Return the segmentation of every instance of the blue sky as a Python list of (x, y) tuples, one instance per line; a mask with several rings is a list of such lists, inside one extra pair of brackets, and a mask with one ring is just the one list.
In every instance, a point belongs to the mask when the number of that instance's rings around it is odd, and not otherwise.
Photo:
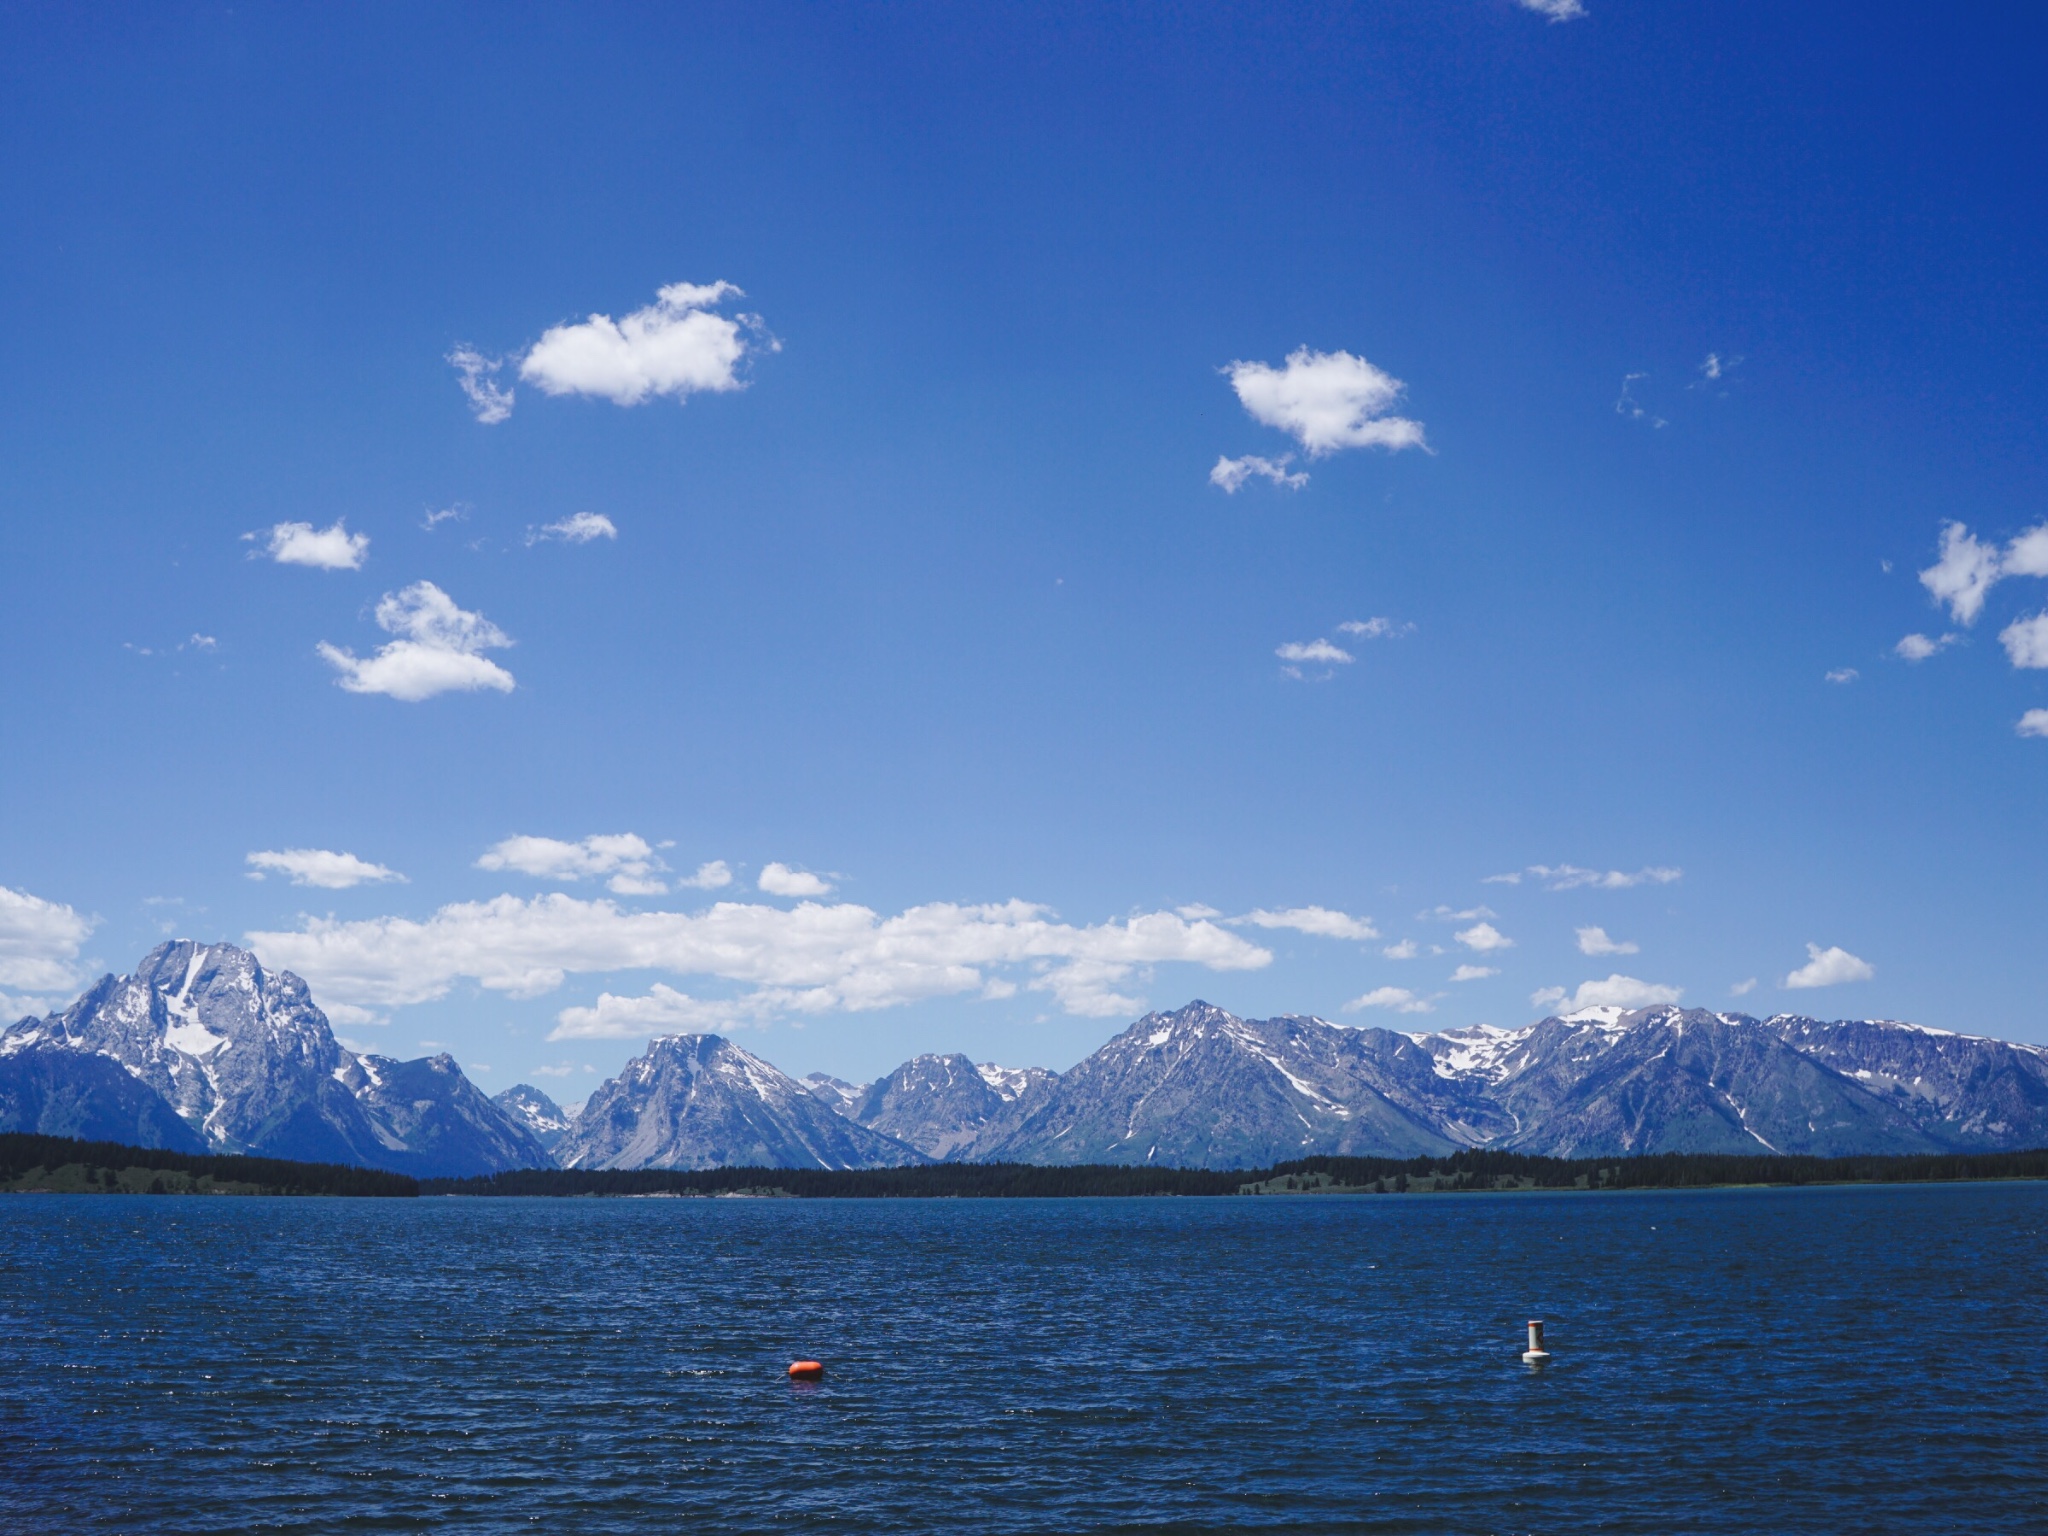
[(1566, 997), (1869, 1016), (2045, 1041), (2048, 758), (2047, 544), (2043, 483), (2042, 18), (2029, 8), (1564, 5), (1458, 2), (1346, 7), (155, 8), (0, 12), (0, 702), (0, 994), (41, 1007), (171, 935), (240, 940), (308, 976), (346, 1039), (400, 1057), (445, 1044), (491, 1089), (528, 1077), (574, 1099), (659, 1031), (716, 1028), (789, 1069), (867, 1077), (922, 1049), (1066, 1067), (1134, 1013), (1187, 1000), (1412, 1029), (1529, 1022)]

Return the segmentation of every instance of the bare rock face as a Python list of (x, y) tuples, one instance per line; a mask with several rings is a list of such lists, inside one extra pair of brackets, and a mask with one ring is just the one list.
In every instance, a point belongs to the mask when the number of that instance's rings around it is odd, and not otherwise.
[(574, 1117), (543, 1091), (523, 1082), (492, 1097), (492, 1103), (509, 1118), (525, 1128), (551, 1157), (556, 1147), (572, 1125)]
[[(133, 1132), (118, 1138), (153, 1146), (186, 1145), (145, 1104), (123, 1107), (136, 1088), (154, 1097), (205, 1150), (377, 1167), (418, 1174), (485, 1172), (547, 1163), (546, 1154), (527, 1132), (494, 1109), (448, 1059), (375, 1068), (340, 1046), (302, 979), (288, 972), (267, 973), (252, 954), (231, 945), (180, 941), (158, 946), (129, 977), (105, 976), (64, 1012), (22, 1021), (0, 1036), (0, 1087), (27, 1080), (32, 1062), (49, 1083), (68, 1072), (73, 1097), (83, 1095), (121, 1120), (134, 1119)], [(35, 1121), (6, 1127), (68, 1135), (46, 1089)], [(109, 1063), (121, 1069), (132, 1088), (103, 1080)], [(379, 1083), (394, 1074), (405, 1081), (402, 1093), (385, 1093)]]
[(847, 1168), (898, 1166), (928, 1161), (914, 1148), (837, 1113), (800, 1082), (719, 1036), (686, 1034), (659, 1038), (591, 1096), (555, 1151), (561, 1166), (587, 1168), (702, 1168), (720, 1166)]
[(932, 1159), (943, 1161), (971, 1152), (993, 1122), (1003, 1118), (1013, 1099), (1006, 1099), (966, 1055), (920, 1055), (870, 1085), (845, 1112), (860, 1124), (907, 1142)]

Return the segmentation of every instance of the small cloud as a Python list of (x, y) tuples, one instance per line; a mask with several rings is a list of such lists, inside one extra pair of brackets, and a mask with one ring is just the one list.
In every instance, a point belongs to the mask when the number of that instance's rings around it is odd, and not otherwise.
[(215, 637), (200, 633), (194, 633), (180, 646), (181, 650), (187, 649), (203, 652), (212, 652), (218, 648), (218, 641)]
[(1175, 908), (1176, 914), (1191, 921), (1213, 919), (1223, 916), (1220, 910), (1202, 903), (1195, 903)]
[(545, 1077), (564, 1078), (573, 1074), (576, 1069), (573, 1063), (564, 1063), (536, 1066), (531, 1069), (532, 1074)]
[(1503, 884), (1512, 886), (1520, 884), (1523, 877), (1521, 871), (1484, 876), (1481, 883)]
[(327, 889), (347, 889), (365, 883), (404, 882), (405, 876), (387, 867), (361, 859), (347, 852), (303, 848), (252, 852), (245, 857), (251, 869), (251, 878), (261, 880), (266, 872), (286, 875), (292, 884)]
[(1959, 637), (1951, 632), (1934, 639), (1919, 633), (1910, 633), (1902, 638), (1894, 648), (1894, 654), (1906, 661), (1916, 663), (1929, 658), (1957, 642)]
[(370, 542), (368, 535), (348, 533), (344, 520), (338, 520), (329, 528), (317, 530), (308, 522), (281, 522), (268, 529), (268, 542), (263, 552), (276, 563), (330, 570), (356, 570), (364, 564)]
[(1240, 920), (1266, 929), (1289, 929), (1316, 936), (1356, 941), (1372, 940), (1380, 936), (1369, 918), (1352, 916), (1340, 911), (1312, 906), (1279, 911), (1256, 910)]
[(2004, 573), (2001, 555), (1995, 546), (1978, 541), (1961, 522), (1951, 521), (1943, 525), (1939, 557), (1934, 565), (1919, 572), (1919, 579), (1936, 601), (1947, 606), (1954, 621), (1965, 626), (1973, 624), (1981, 612), (1988, 592)]
[(1809, 989), (1867, 980), (1874, 976), (1874, 969), (1870, 964), (1839, 947), (1824, 948), (1809, 942), (1806, 947), (1809, 955), (1808, 963), (1791, 972), (1784, 980), (1783, 985), (1792, 989)]
[(1415, 632), (1417, 626), (1411, 622), (1397, 622), (1383, 616), (1375, 616), (1363, 621), (1345, 621), (1337, 626), (1339, 631), (1361, 639), (1403, 638)]
[(1411, 939), (1405, 939), (1397, 943), (1383, 948), (1382, 953), (1387, 959), (1404, 960), (1415, 958), (1419, 952), (1416, 942)]
[(496, 425), (509, 418), (514, 404), (514, 391), (497, 384), (495, 377), (505, 359), (488, 357), (472, 346), (459, 344), (444, 359), (457, 370), (458, 380), (476, 420), (481, 424)]
[(525, 540), (528, 548), (546, 540), (575, 544), (585, 544), (600, 538), (617, 540), (617, 528), (610, 519), (602, 514), (584, 511), (536, 530), (530, 529)]
[(1293, 435), (1313, 460), (1346, 448), (1379, 447), (1393, 451), (1426, 445), (1422, 423), (1388, 414), (1406, 386), (1365, 359), (1343, 351), (1320, 353), (1302, 345), (1289, 355), (1282, 369), (1257, 361), (1234, 361), (1224, 370), (1241, 402), (1252, 418)]
[(1486, 953), (1513, 947), (1514, 941), (1503, 935), (1489, 923), (1483, 921), (1470, 928), (1457, 932), (1454, 936), (1458, 942), (1477, 952)]
[(2015, 575), (2048, 577), (2048, 522), (2024, 531), (2013, 539), (2008, 547), (2001, 564), (2001, 574), (2010, 576)]
[(1601, 926), (1585, 926), (1576, 929), (1578, 947), (1581, 953), (1590, 956), (1632, 954), (1639, 952), (1639, 946), (1635, 942), (1617, 941), (1610, 938)]
[(1825, 681), (1831, 684), (1844, 685), (1855, 682), (1860, 676), (1860, 672), (1854, 668), (1839, 668), (1827, 672), (1824, 677)]
[(1492, 919), (1499, 915), (1484, 905), (1463, 909), (1455, 909), (1441, 904), (1436, 907), (1416, 913), (1418, 920), (1451, 921), (1466, 921)]
[(821, 897), (830, 893), (833, 888), (832, 884), (814, 873), (795, 870), (779, 862), (771, 862), (762, 869), (757, 881), (758, 888), (771, 895), (795, 898)]
[(1629, 889), (1648, 884), (1670, 884), (1682, 879), (1682, 869), (1666, 866), (1649, 866), (1633, 872), (1614, 870), (1601, 871), (1566, 864), (1558, 866), (1530, 866), (1528, 872), (1544, 882), (1547, 890), (1557, 892), (1589, 887), (1608, 890)]
[[(651, 846), (635, 833), (593, 835), (574, 842), (535, 836), (511, 836), (492, 846), (476, 860), (476, 868), (494, 871), (511, 870), (549, 881), (573, 882), (586, 878), (607, 878), (608, 887), (619, 895), (662, 895), (668, 887), (658, 876), (667, 869)], [(721, 861), (714, 868), (725, 876), (717, 884), (729, 883), (730, 876)], [(701, 880), (715, 865), (700, 866), (697, 879)]]
[(675, 883), (680, 886), (704, 890), (722, 889), (732, 883), (733, 875), (724, 860), (712, 860), (700, 864), (692, 876), (677, 879)]
[(1518, 0), (1523, 8), (1542, 15), (1551, 23), (1561, 23), (1585, 18), (1589, 14), (1582, 0)]
[(1999, 638), (2007, 653), (2013, 667), (2017, 669), (2048, 669), (2048, 612), (2017, 620), (2002, 631)]
[(1582, 981), (1575, 993), (1568, 996), (1562, 987), (1543, 988), (1531, 996), (1532, 1007), (1553, 1009), (1563, 1015), (1592, 1007), (1610, 1006), (1630, 1010), (1678, 1003), (1683, 989), (1662, 984), (1651, 983), (1619, 974), (1611, 974), (1607, 979)]
[(466, 520), (470, 509), (467, 504), (458, 503), (441, 510), (427, 509), (420, 526), (423, 530), (431, 532), (443, 522)]
[(1497, 968), (1472, 964), (1460, 964), (1449, 978), (1451, 982), (1458, 983), (1491, 977), (1500, 973)]
[(1654, 429), (1660, 429), (1668, 424), (1664, 418), (1652, 414), (1636, 397), (1636, 385), (1650, 376), (1645, 372), (1635, 372), (1625, 375), (1615, 407), (1616, 413), (1629, 420), (1646, 421)]
[(1284, 661), (1297, 664), (1340, 665), (1353, 663), (1355, 657), (1323, 638), (1309, 642), (1288, 642), (1277, 648), (1275, 654)]
[(1209, 473), (1209, 482), (1229, 494), (1235, 494), (1251, 477), (1262, 477), (1283, 488), (1298, 490), (1309, 482), (1307, 472), (1289, 472), (1286, 467), (1294, 457), (1289, 453), (1276, 460), (1250, 455), (1235, 459), (1221, 455)]
[(336, 684), (351, 693), (384, 695), (406, 702), (418, 702), (445, 692), (487, 689), (510, 693), (516, 685), (512, 674), (480, 654), (484, 649), (509, 647), (513, 640), (479, 613), (462, 610), (433, 582), (420, 581), (396, 594), (386, 594), (374, 610), (377, 625), (397, 638), (383, 645), (372, 657), (358, 659), (352, 651), (322, 641), (316, 651), (340, 673)]
[(1433, 1012), (1435, 1000), (1419, 996), (1408, 989), (1391, 986), (1384, 986), (1373, 990), (1343, 1005), (1345, 1011), (1357, 1011), (1373, 1008), (1383, 1008), (1410, 1014)]
[(2015, 727), (2017, 735), (2027, 738), (2048, 738), (2048, 709), (2036, 708), (2027, 710), (2020, 719)]
[(779, 350), (779, 343), (767, 337), (758, 316), (729, 317), (713, 311), (728, 298), (742, 296), (742, 290), (722, 280), (708, 285), (677, 283), (659, 289), (656, 302), (615, 322), (607, 315), (593, 313), (585, 321), (550, 327), (520, 362), (519, 375), (551, 395), (589, 395), (629, 407), (663, 395), (683, 401), (694, 392), (731, 392), (745, 387), (736, 370), (752, 349)]
[(1755, 989), (1758, 984), (1757, 978), (1752, 977), (1731, 986), (1730, 991), (1731, 995), (1739, 997), (1747, 995)]

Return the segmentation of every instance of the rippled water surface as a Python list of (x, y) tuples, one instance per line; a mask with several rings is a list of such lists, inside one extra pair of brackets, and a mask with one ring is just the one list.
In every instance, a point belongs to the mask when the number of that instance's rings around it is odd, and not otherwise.
[[(1188, 1531), (1640, 1532), (2043, 1531), (2048, 1515), (2048, 1186), (1651, 1194), (1083, 1201), (292, 1200), (105, 1197), (0, 1198), (0, 1530), (166, 1532), (414, 1530), (992, 1532)], [(1538, 1372), (1518, 1363), (1522, 1322), (1546, 1316), (1556, 1363)], [(791, 1386), (783, 1368), (799, 1355), (828, 1362), (822, 1386)]]

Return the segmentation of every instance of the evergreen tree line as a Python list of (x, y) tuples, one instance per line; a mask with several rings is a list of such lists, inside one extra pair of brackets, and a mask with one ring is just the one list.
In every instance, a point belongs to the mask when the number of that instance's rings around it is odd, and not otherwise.
[(408, 1176), (359, 1167), (244, 1156), (193, 1154), (21, 1132), (0, 1132), (0, 1182), (12, 1182), (34, 1172), (82, 1164), (89, 1181), (111, 1189), (118, 1172), (135, 1169), (182, 1173), (195, 1180), (210, 1175), (217, 1181), (258, 1186), (270, 1194), (414, 1197), (420, 1193), (419, 1182)]

